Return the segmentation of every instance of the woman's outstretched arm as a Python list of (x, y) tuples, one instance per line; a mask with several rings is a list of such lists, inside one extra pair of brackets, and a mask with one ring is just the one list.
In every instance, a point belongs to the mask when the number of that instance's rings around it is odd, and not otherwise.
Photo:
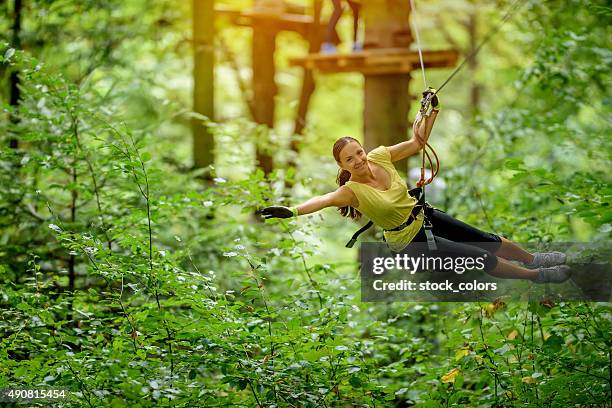
[(347, 186), (340, 186), (337, 190), (320, 196), (314, 197), (296, 207), (298, 211), (298, 215), (303, 215), (313, 213), (322, 209), (333, 206), (338, 207), (350, 206), (356, 198), (353, 192)]
[(262, 214), (264, 218), (289, 218), (293, 216), (303, 215), (313, 213), (325, 208), (334, 206), (339, 207), (349, 206), (358, 207), (357, 199), (353, 192), (347, 186), (340, 186), (337, 190), (323, 195), (314, 197), (301, 204), (296, 207), (291, 207), (275, 206), (267, 207), (262, 210)]

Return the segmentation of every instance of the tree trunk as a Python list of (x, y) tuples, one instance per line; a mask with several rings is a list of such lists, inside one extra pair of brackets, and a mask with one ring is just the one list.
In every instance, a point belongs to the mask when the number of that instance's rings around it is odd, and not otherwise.
[[(408, 139), (408, 116), (410, 104), (409, 89), (410, 74), (388, 74), (384, 75), (365, 75), (364, 88), (364, 146), (367, 151), (380, 145), (392, 145)], [(412, 42), (412, 36), (409, 25), (410, 11), (409, 2), (404, 0), (370, 0), (362, 4), (362, 12), (365, 28), (364, 48), (367, 50), (377, 48), (408, 48)], [(400, 169), (407, 167), (407, 161), (403, 160), (395, 164)]]
[[(21, 47), (21, 37), (20, 39), (21, 30), (22, 0), (14, 0), (14, 13), (12, 29), (12, 47), (19, 50)], [(14, 107), (18, 106), (20, 101), (19, 78), (17, 70), (12, 70), (9, 79), (9, 104)], [(12, 136), (9, 140), (9, 148), (18, 149), (18, 140)], [(10, 118), (11, 122), (17, 123), (18, 119), (15, 115), (11, 115)]]
[[(192, 4), (193, 10), (193, 46), (194, 56), (193, 79), (193, 111), (214, 121), (214, 0), (193, 0)], [(195, 168), (203, 168), (214, 164), (214, 150), (215, 144), (212, 132), (200, 119), (194, 118), (192, 122), (193, 142), (193, 159)]]
[[(263, 129), (270, 129), (274, 128), (275, 97), (277, 93), (277, 89), (275, 81), (275, 74), (274, 55), (275, 49), (276, 31), (273, 26), (263, 21), (253, 26), (252, 59), (252, 70), (253, 94), (255, 119), (256, 123), (264, 125)], [(273, 168), (273, 157), (264, 149), (268, 144), (269, 132), (265, 131), (258, 134), (258, 139), (256, 142), (256, 158), (258, 167), (262, 169), (266, 175), (272, 172)]]
[[(305, 67), (301, 92), (298, 106), (296, 119), (294, 125), (293, 138), (290, 145), (291, 150), (295, 153), (296, 159), (300, 150), (301, 138), (296, 137), (302, 135), (306, 124), (306, 117), (311, 97), (315, 89), (313, 70)], [(320, 23), (320, 19), (322, 4), (322, 0), (314, 0), (314, 11), (313, 26), (310, 32), (309, 45), (309, 53), (315, 53), (319, 50), (321, 43), (320, 33), (318, 28)], [(290, 167), (296, 167), (296, 160), (292, 159), (289, 164)]]

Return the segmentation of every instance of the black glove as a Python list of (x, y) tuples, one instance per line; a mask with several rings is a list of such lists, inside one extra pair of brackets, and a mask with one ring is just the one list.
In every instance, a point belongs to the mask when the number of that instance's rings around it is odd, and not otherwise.
[(266, 219), (275, 218), (290, 218), (296, 215), (296, 210), (292, 208), (281, 206), (272, 206), (264, 208), (261, 212), (262, 216)]
[(439, 106), (439, 100), (437, 95), (435, 94), (436, 90), (432, 88), (429, 88), (421, 94), (423, 95), (423, 98), (425, 98), (430, 94), (434, 94), (432, 99), (431, 100), (431, 106), (434, 108), (438, 108)]

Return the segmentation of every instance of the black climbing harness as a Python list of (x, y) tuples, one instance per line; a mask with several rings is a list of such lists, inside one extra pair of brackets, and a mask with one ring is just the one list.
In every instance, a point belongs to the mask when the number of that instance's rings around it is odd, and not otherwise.
[[(423, 227), (427, 238), (428, 246), (430, 250), (435, 250), (436, 246), (433, 234), (431, 230), (433, 226), (430, 221), (433, 208), (425, 200), (425, 190), (421, 187), (417, 187), (408, 191), (408, 194), (412, 197), (417, 199), (417, 201), (406, 221), (394, 228), (386, 230), (384, 231), (400, 231), (412, 224), (417, 218), (419, 214), (423, 211), (424, 217)], [(373, 221), (369, 221), (353, 235), (346, 245), (347, 248), (352, 248), (360, 235), (366, 231), (374, 225)]]

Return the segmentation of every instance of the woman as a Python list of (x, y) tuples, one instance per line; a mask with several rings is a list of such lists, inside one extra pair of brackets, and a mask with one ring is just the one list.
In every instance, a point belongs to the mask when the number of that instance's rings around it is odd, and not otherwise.
[[(333, 154), (340, 169), (337, 180), (339, 187), (336, 191), (312, 198), (297, 207), (274, 206), (263, 209), (262, 214), (265, 218), (286, 218), (313, 213), (327, 207), (336, 206), (342, 215), (357, 219), (363, 214), (384, 230), (384, 237), (391, 250), (399, 252), (411, 242), (426, 242), (426, 234), (423, 225), (424, 216), (422, 211), (415, 210), (417, 199), (408, 194), (406, 185), (392, 163), (418, 153), (426, 143), (439, 111), (439, 102), (435, 94), (431, 102), (432, 110), (420, 120), (416, 120), (413, 137), (409, 140), (389, 147), (381, 146), (366, 154), (358, 141), (350, 137), (344, 137), (337, 140), (333, 148)], [(486, 255), (485, 271), (492, 276), (509, 279), (528, 279), (537, 283), (562, 282), (570, 277), (569, 267), (563, 264), (566, 259), (565, 254), (558, 252), (531, 254), (512, 242), (494, 234), (481, 231), (454, 218), (435, 208), (430, 218), (438, 252), (475, 257)], [(528, 267), (522, 267), (508, 261), (521, 261)], [(462, 243), (483, 243), (481, 247)]]

